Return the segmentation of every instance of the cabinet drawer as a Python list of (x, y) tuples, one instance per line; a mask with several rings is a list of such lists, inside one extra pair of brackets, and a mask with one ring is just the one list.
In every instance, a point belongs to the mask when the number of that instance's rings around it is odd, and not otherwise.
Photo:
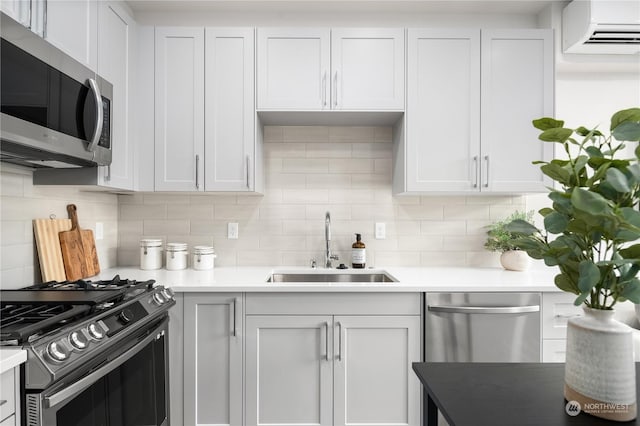
[(573, 304), (576, 296), (572, 294), (562, 292), (562, 293), (543, 293), (542, 316), (542, 333), (543, 339), (566, 339), (566, 334), (567, 322), (570, 317), (582, 314), (582, 308)]
[[(15, 372), (13, 368), (12, 370), (7, 371), (0, 376), (0, 402), (3, 402), (0, 406), (0, 420), (5, 419), (15, 413), (15, 394), (16, 390), (15, 385)], [(4, 426), (4, 422), (1, 424)]]
[(552, 363), (559, 362), (561, 363), (565, 362), (566, 350), (566, 339), (544, 339), (542, 347), (542, 358), (543, 362), (548, 362)]
[(16, 426), (16, 419), (15, 415), (11, 415), (11, 416), (0, 422), (0, 426)]

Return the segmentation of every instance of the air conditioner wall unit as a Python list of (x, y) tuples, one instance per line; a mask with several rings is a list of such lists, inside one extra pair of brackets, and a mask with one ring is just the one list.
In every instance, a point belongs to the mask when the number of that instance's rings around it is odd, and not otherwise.
[(574, 0), (564, 8), (562, 15), (562, 29), (563, 51), (567, 53), (598, 54), (640, 54), (640, 0)]

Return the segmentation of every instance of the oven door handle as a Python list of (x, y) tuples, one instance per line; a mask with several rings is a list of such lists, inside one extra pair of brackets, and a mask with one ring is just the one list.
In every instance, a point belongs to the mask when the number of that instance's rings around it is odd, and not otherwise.
[(94, 97), (94, 100), (96, 104), (95, 115), (96, 113), (96, 122), (93, 136), (91, 140), (86, 148), (87, 151), (91, 152), (95, 151), (96, 147), (100, 140), (102, 134), (103, 126), (103, 121), (104, 111), (103, 107), (102, 98), (98, 85), (95, 79), (91, 78), (87, 80), (89, 85), (90, 90)]
[(74, 383), (60, 391), (44, 398), (45, 406), (51, 408), (76, 395), (88, 388), (100, 379), (126, 362), (134, 356), (150, 343), (161, 336), (165, 332), (159, 330), (164, 324), (157, 328), (150, 335), (146, 337), (130, 349), (102, 367), (101, 367)]

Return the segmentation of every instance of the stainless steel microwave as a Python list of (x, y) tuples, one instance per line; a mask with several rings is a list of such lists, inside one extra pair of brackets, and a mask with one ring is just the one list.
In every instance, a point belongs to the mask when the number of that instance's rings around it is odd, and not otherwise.
[(0, 50), (0, 102), (1, 106), (0, 129), (0, 152), (2, 161), (35, 168), (96, 166), (110, 164), (112, 156), (111, 124), (113, 88), (111, 84), (82, 64), (3, 13), (0, 24), (1, 43)]

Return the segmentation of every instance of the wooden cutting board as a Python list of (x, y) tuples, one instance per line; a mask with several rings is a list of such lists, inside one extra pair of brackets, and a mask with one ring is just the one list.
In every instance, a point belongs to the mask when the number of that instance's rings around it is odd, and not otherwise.
[(63, 231), (67, 231), (71, 229), (71, 220), (67, 219), (35, 219), (33, 222), (34, 233), (41, 272), (43, 282), (54, 281), (65, 281), (66, 277), (60, 244), (59, 233)]
[(70, 230), (59, 233), (59, 238), (63, 261), (67, 280), (72, 281), (93, 276), (100, 272), (99, 263), (92, 230), (81, 230), (79, 226), (77, 214), (77, 208), (73, 203), (66, 207), (71, 221), (71, 228)]

